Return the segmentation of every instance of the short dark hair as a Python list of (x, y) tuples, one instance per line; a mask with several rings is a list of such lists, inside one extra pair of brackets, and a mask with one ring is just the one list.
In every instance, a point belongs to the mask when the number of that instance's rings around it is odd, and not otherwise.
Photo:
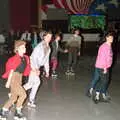
[(44, 35), (42, 36), (45, 36), (49, 34), (53, 34), (52, 33), (51, 31), (45, 31)]
[(112, 32), (107, 32), (106, 34), (105, 32), (105, 37), (114, 36), (114, 33)]

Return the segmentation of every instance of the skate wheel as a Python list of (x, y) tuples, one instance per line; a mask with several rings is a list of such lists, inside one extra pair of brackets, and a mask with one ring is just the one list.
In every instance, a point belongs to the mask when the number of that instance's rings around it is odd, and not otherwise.
[(14, 120), (18, 120), (18, 118), (16, 117), (14, 117)]
[(71, 75), (69, 74), (71, 73), (66, 73), (67, 76)]
[(14, 116), (14, 120), (21, 120), (21, 118), (15, 117)]
[(52, 76), (52, 78), (57, 78), (57, 76)]
[(25, 117), (23, 118), (14, 117), (14, 120), (27, 120)]
[(0, 120), (7, 120), (7, 118), (1, 118), (0, 116)]
[(26, 117), (19, 119), (21, 120), (28, 120), (25, 118)]

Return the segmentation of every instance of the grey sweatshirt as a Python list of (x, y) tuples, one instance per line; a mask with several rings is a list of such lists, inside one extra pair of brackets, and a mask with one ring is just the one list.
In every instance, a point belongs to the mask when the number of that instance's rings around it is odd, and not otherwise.
[(42, 66), (44, 66), (46, 73), (49, 73), (49, 60), (50, 50), (51, 52), (50, 47), (48, 49), (46, 55), (45, 52), (45, 48), (44, 47), (45, 41), (43, 41), (39, 43), (34, 49), (30, 57), (31, 67), (34, 69), (38, 69)]

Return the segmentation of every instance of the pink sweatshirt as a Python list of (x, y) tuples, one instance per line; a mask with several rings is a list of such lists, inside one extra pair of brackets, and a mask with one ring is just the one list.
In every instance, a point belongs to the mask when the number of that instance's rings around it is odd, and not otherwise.
[(100, 47), (98, 51), (98, 53), (95, 66), (97, 68), (102, 68), (102, 69), (111, 67), (112, 64), (113, 54), (111, 46), (109, 45), (105, 42), (106, 43), (103, 43)]

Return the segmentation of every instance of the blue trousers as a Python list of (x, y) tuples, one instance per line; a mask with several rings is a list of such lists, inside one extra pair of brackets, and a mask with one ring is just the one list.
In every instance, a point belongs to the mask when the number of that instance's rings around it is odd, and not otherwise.
[(109, 78), (109, 72), (108, 70), (106, 74), (103, 73), (104, 70), (99, 68), (95, 68), (94, 74), (92, 80), (90, 87), (91, 88), (95, 89), (97, 92), (104, 93), (106, 94), (108, 86)]

